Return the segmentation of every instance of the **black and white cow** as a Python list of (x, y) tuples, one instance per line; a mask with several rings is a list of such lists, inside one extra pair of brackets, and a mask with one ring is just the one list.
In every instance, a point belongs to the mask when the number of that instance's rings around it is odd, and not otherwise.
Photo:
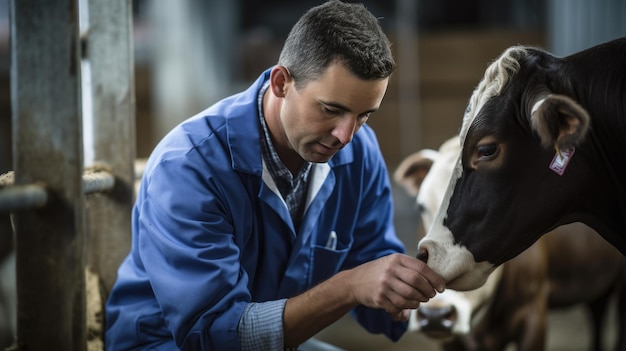
[(464, 290), (475, 288), (483, 284), (495, 267), (513, 258), (529, 247), (545, 233), (558, 226), (573, 222), (582, 222), (592, 228), (625, 255), (626, 248), (626, 37), (596, 46), (567, 57), (559, 58), (537, 48), (516, 46), (508, 49), (488, 67), (482, 80), (474, 91), (465, 114), (460, 134), (462, 149), (440, 208), (428, 233), (420, 242), (418, 256), (445, 279), (449, 288)]
[[(466, 291), (448, 289), (420, 305), (418, 309), (413, 311), (409, 323), (409, 331), (423, 334), (441, 343), (444, 350), (509, 350), (511, 344), (518, 351), (538, 351), (548, 348), (547, 338), (548, 316), (549, 310), (571, 307), (582, 303), (589, 312), (590, 342), (588, 350), (605, 350), (605, 329), (607, 325), (615, 326), (618, 337), (614, 350), (626, 350), (626, 257), (590, 228), (579, 222), (558, 227), (540, 238), (530, 247), (512, 259), (498, 266), (481, 287)], [(423, 228), (429, 228), (433, 221), (433, 215), (437, 212), (461, 149), (458, 136), (445, 141), (438, 150), (423, 149), (410, 155), (403, 160), (394, 172), (394, 181), (415, 198)], [(605, 318), (608, 304), (615, 295), (616, 301), (614, 308), (616, 320), (611, 322)]]

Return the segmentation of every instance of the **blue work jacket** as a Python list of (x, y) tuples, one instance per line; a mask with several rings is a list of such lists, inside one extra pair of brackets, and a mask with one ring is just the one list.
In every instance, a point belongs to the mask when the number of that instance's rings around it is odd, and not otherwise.
[[(404, 252), (404, 246), (395, 234), (389, 176), (374, 133), (366, 124), (355, 135), (351, 143), (338, 152), (328, 163), (313, 165), (305, 213), (299, 231), (295, 230), (288, 210), (262, 160), (258, 104), (259, 90), (270, 77), (268, 69), (249, 89), (219, 102), (173, 129), (157, 146), (148, 161), (133, 211), (131, 251), (119, 268), (118, 277), (106, 305), (106, 347), (111, 350), (124, 350), (174, 341), (179, 348), (189, 350), (239, 350), (238, 324), (243, 311), (250, 302), (261, 302), (293, 297), (338, 272), (392, 253)], [(406, 323), (393, 322), (385, 312), (360, 306), (353, 311), (355, 318), (371, 333), (383, 333), (396, 341), (406, 329)], [(329, 236), (334, 231), (337, 237), (336, 247), (326, 247)]]

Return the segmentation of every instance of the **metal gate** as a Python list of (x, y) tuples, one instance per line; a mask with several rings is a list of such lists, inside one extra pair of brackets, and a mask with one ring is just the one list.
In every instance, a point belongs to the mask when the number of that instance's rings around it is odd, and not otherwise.
[[(132, 38), (132, 14), (130, 0), (90, 0), (88, 4), (89, 31), (79, 35), (79, 0), (12, 0), (10, 4), (11, 52), (11, 82), (13, 138), (13, 172), (4, 175), (0, 188), (0, 215), (12, 214), (15, 239), (17, 286), (17, 348), (21, 350), (86, 350), (86, 317), (85, 269), (99, 276), (105, 296), (115, 280), (117, 267), (128, 251), (130, 243), (130, 218), (134, 191), (135, 127), (135, 110)], [(81, 87), (81, 62), (85, 58), (91, 66), (91, 100), (93, 104), (93, 150), (95, 162), (86, 168), (83, 161), (83, 133)]]

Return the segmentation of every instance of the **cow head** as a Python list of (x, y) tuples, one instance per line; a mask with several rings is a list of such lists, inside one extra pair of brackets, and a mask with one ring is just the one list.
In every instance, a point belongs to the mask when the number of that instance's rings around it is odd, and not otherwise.
[[(456, 335), (470, 334), (472, 322), (475, 322), (481, 311), (493, 297), (501, 277), (501, 269), (497, 268), (495, 272), (489, 276), (486, 283), (479, 288), (468, 291), (456, 291), (452, 289), (447, 289), (411, 311), (408, 330), (412, 332), (421, 332), (434, 339), (440, 340), (445, 342)], [(401, 162), (394, 173), (394, 181), (406, 190), (409, 195), (415, 196), (422, 223), (425, 228), (429, 228), (439, 207), (460, 151), (459, 137), (453, 137), (442, 144), (438, 151), (427, 149), (421, 150), (410, 155)]]
[(543, 234), (558, 225), (568, 222), (564, 215), (570, 211), (570, 200), (588, 179), (575, 176), (577, 159), (571, 156), (578, 144), (584, 139), (589, 126), (589, 114), (568, 93), (568, 80), (554, 75), (561, 63), (560, 59), (537, 49), (526, 47), (511, 47), (489, 66), (483, 78), (471, 96), (460, 133), (461, 150), (440, 207), (427, 234), (419, 243), (419, 254), (431, 268), (445, 279), (449, 288), (460, 290), (473, 289), (483, 284), (495, 267), (512, 258), (529, 247)]

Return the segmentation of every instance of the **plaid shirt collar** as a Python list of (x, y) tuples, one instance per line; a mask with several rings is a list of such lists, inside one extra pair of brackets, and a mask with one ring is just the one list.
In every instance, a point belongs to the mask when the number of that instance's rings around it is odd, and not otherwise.
[(305, 202), (305, 198), (308, 188), (308, 180), (312, 164), (306, 161), (295, 177), (292, 174), (281, 161), (272, 143), (267, 125), (264, 116), (262, 105), (264, 94), (270, 85), (268, 80), (259, 91), (258, 99), (259, 121), (261, 127), (262, 155), (269, 171), (287, 205), (296, 229), (297, 230), (304, 213)]

